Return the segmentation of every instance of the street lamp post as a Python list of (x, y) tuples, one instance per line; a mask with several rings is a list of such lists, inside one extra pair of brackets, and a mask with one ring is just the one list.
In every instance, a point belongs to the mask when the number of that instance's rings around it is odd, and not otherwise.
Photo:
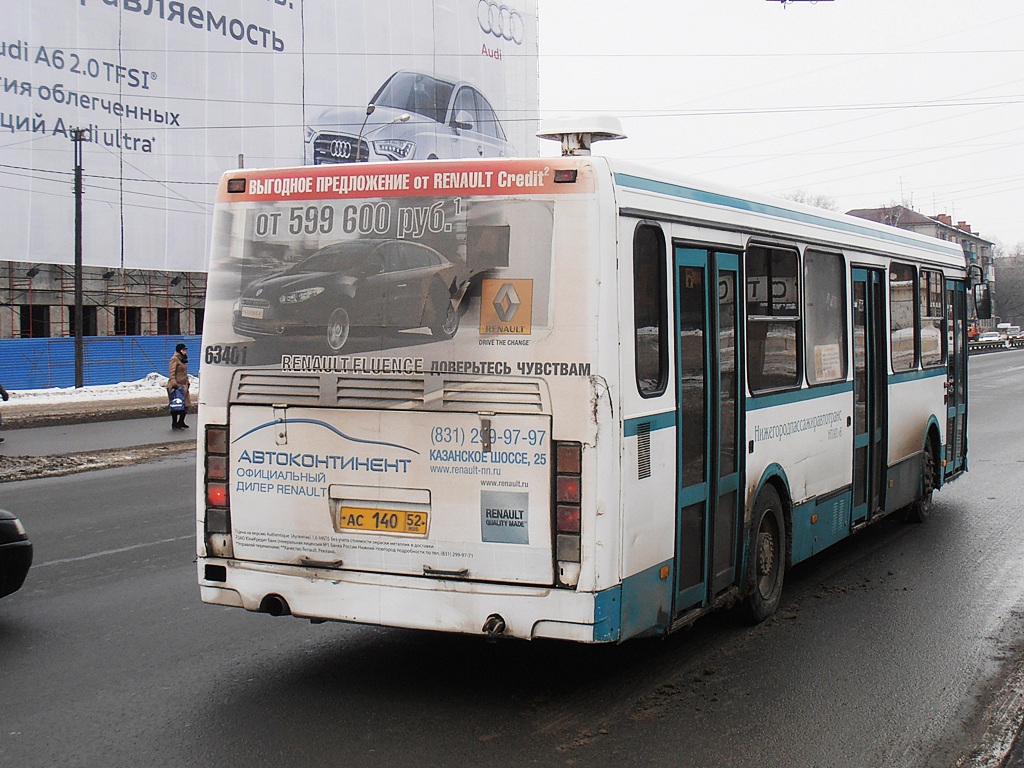
[(74, 175), (75, 221), (74, 304), (74, 341), (75, 363), (75, 388), (84, 387), (83, 301), (82, 226), (82, 201), (83, 195), (82, 170), (82, 144), (85, 139), (85, 129), (76, 128), (71, 130), (71, 138), (74, 145)]

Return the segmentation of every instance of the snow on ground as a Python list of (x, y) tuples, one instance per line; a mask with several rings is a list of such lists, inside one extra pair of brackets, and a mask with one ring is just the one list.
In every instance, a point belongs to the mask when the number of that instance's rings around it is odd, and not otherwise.
[[(0, 404), (0, 423), (6, 428), (41, 426), (51, 424), (106, 420), (163, 412), (167, 405), (166, 376), (154, 372), (139, 380), (108, 385), (81, 387), (57, 387), (29, 390), (9, 390), (10, 400)], [(193, 407), (198, 402), (199, 377), (190, 376)]]
[[(30, 390), (9, 390), (11, 405), (24, 405), (44, 404), (51, 402), (67, 403), (74, 402), (88, 402), (96, 400), (135, 400), (159, 396), (166, 397), (167, 377), (154, 372), (139, 380), (108, 385), (86, 386), (81, 388), (69, 387), (58, 387)], [(194, 395), (198, 389), (198, 377), (190, 376), (191, 389)]]

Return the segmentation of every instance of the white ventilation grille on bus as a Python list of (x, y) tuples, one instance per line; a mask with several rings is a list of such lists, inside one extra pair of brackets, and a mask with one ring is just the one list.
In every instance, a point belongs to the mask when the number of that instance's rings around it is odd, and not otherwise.
[(234, 379), (231, 397), (231, 402), (272, 404), (280, 402), (296, 405), (318, 405), (320, 401), (320, 374), (290, 374), (285, 376), (272, 372), (253, 372), (241, 371)]
[(338, 407), (381, 409), (414, 409), (422, 407), (424, 400), (423, 381), (405, 378), (375, 377), (354, 377), (334, 376), (335, 398), (332, 404)]
[(638, 479), (645, 479), (651, 477), (651, 449), (650, 436), (651, 426), (650, 422), (640, 422), (637, 426), (638, 452)]
[(506, 412), (540, 413), (543, 409), (539, 384), (535, 382), (502, 382), (487, 380), (466, 380), (462, 381), (447, 381), (443, 391), (443, 410), (498, 410)]
[(234, 378), (231, 395), (231, 404), (307, 406), (393, 410), (442, 410), (460, 412), (490, 411), (508, 413), (544, 413), (544, 405), (540, 382), (532, 380), (475, 379), (463, 376), (444, 374), (422, 378), (395, 376), (363, 376), (357, 375), (284, 373), (275, 371), (239, 371)]

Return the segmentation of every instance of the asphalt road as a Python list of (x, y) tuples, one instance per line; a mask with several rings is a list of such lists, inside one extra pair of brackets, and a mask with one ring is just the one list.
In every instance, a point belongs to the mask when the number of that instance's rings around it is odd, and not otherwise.
[[(125, 447), (196, 441), (195, 429), (183, 430), (171, 430), (168, 416), (63, 424), (16, 429), (3, 430), (4, 443), (0, 444), (0, 455), (17, 456), (40, 456), (106, 450)], [(194, 427), (196, 417), (192, 413), (189, 418), (190, 427)], [(54, 409), (60, 408), (59, 403), (54, 403)]]
[(584, 647), (555, 643), (488, 643), (479, 639), (334, 624), (318, 625), (202, 605), (195, 584), (191, 495), (195, 466), (191, 452), (131, 467), (0, 485), (0, 503), (20, 513), (36, 546), (36, 562), (22, 591), (0, 601), (0, 766), (389, 766), (658, 765), (691, 766), (951, 766), (985, 740), (994, 709), (1008, 696), (1004, 687), (1024, 658), (1024, 492), (1019, 453), (1024, 355), (1006, 351), (971, 360), (971, 473), (937, 494), (934, 515), (923, 527), (884, 522), (791, 572), (777, 618), (751, 629), (726, 612), (665, 640), (633, 641), (618, 647)]

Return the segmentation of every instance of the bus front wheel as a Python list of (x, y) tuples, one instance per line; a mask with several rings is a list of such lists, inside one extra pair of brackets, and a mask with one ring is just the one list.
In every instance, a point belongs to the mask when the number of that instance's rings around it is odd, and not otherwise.
[(752, 622), (759, 623), (770, 617), (777, 610), (782, 594), (785, 567), (786, 533), (781, 501), (777, 492), (771, 485), (766, 485), (759, 494), (753, 513), (747, 582), (746, 611)]

